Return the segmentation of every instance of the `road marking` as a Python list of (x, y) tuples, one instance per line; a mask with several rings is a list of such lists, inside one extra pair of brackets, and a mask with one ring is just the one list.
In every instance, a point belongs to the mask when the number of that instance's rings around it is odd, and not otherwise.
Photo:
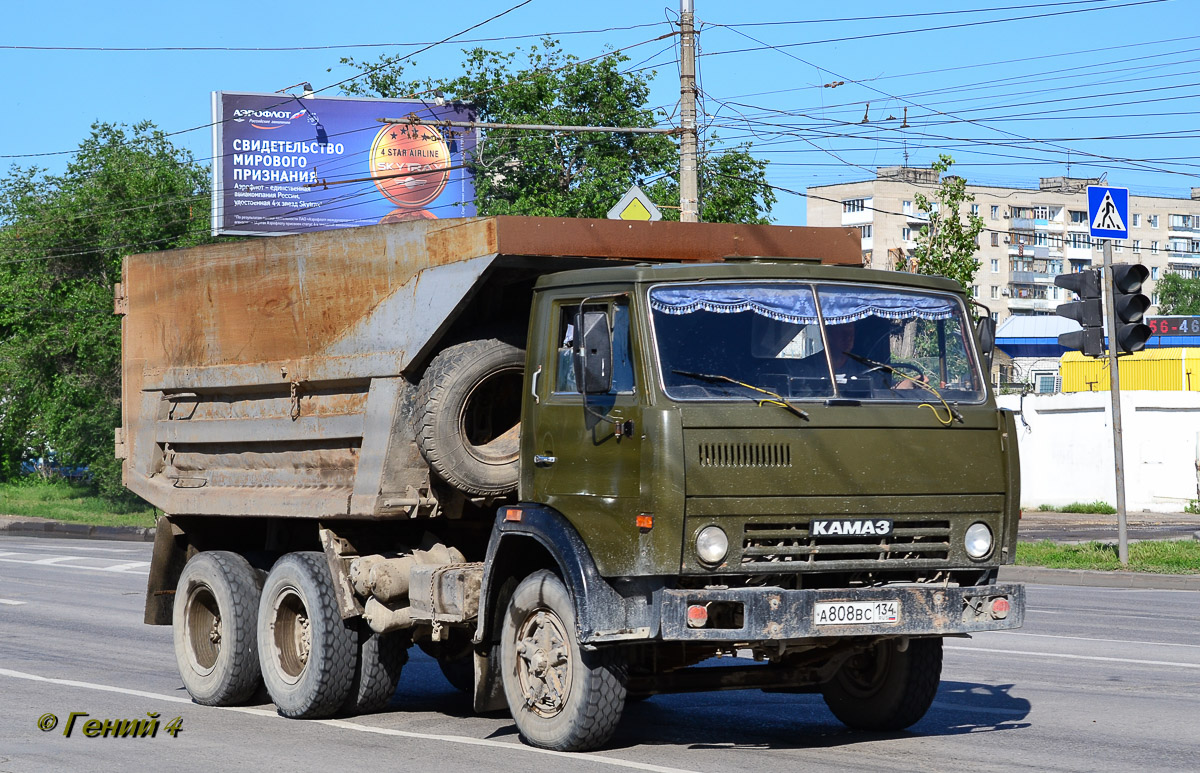
[[(345, 720), (326, 719), (304, 721), (348, 730), (389, 736), (501, 749), (519, 752), (554, 756), (578, 761), (582, 760), (617, 767), (659, 773), (698, 773), (692, 770), (663, 766), (589, 753), (570, 753), (541, 749), (525, 745), (519, 741), (509, 742), (460, 736), (399, 730), (369, 726)], [(80, 681), (53, 678), (1, 668), (0, 676), (71, 687), (118, 693), (156, 700), (192, 704), (197, 709), (214, 709), (284, 720), (276, 711), (245, 707), (211, 707), (195, 704), (188, 698)]]
[(130, 573), (129, 570), (134, 569), (148, 569), (150, 562), (142, 561), (125, 563), (103, 568), (101, 571)]
[(946, 649), (970, 652), (997, 653), (1002, 654), (1032, 656), (1100, 662), (1175, 667), (1191, 669), (1200, 669), (1200, 664), (1163, 661), (1131, 659), (1112, 657), (1078, 655), (1072, 654), (985, 648), (977, 647), (945, 646)]
[[(91, 545), (78, 546), (55, 544), (45, 546), (26, 543), (22, 543), (22, 547), (31, 550), (43, 552), (54, 551), (54, 552), (65, 551), (88, 551), (118, 553), (129, 553), (138, 552), (137, 548), (109, 548), (90, 546)], [(15, 553), (10, 553), (0, 552), (0, 555), (12, 555)]]
[(27, 604), (29, 602), (6, 599), (0, 599), (0, 605), (8, 605), (12, 606), (21, 605)]
[(1198, 644), (1175, 643), (1109, 639), (1105, 638), (1041, 634), (1010, 631), (995, 631), (994, 633), (1002, 634), (1006, 636), (1019, 636), (1045, 638), (1114, 643), (1121, 643), (1154, 646), (1200, 648)]
[[(0, 557), (0, 563), (10, 563), (28, 565), (54, 566), (54, 568), (96, 572), (114, 572), (137, 575), (148, 574), (149, 562), (128, 562), (107, 567), (95, 566), (86, 566), (63, 563), (61, 561), (92, 560), (98, 561), (113, 560), (100, 557), (78, 556), (58, 556), (37, 560), (28, 560)], [(29, 555), (17, 553), (8, 555)]]

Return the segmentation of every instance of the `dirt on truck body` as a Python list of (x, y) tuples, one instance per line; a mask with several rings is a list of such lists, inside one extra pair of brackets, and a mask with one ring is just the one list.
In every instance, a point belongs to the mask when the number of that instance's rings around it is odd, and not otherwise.
[[(294, 718), (379, 710), (390, 700), (412, 644), (436, 657), (450, 683), (470, 693), (478, 710), (509, 708), (525, 741), (561, 751), (595, 748), (612, 735), (626, 698), (673, 691), (748, 688), (821, 690), (833, 713), (851, 727), (896, 730), (920, 719), (938, 687), (942, 636), (1019, 627), (1024, 617), (1023, 587), (996, 583), (997, 568), (1014, 559), (1019, 485), (1013, 418), (997, 409), (986, 378), (990, 325), (973, 323), (960, 287), (948, 280), (861, 269), (857, 230), (503, 217), (414, 222), (128, 256), (115, 305), (123, 320), (123, 421), (116, 441), (128, 487), (162, 510), (147, 593), (146, 622), (173, 625), (180, 676), (195, 701), (219, 706), (246, 701), (263, 683), (281, 713)], [(760, 664), (694, 668), (702, 660), (749, 648)]]

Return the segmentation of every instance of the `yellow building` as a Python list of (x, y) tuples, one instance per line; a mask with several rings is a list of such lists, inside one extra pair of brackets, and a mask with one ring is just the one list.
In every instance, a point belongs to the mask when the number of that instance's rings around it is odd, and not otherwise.
[[(1200, 391), (1200, 348), (1166, 348), (1150, 349), (1120, 357), (1120, 390)], [(1064, 353), (1060, 362), (1061, 385), (1062, 392), (1109, 391), (1110, 377), (1107, 357), (1094, 359), (1075, 351)]]

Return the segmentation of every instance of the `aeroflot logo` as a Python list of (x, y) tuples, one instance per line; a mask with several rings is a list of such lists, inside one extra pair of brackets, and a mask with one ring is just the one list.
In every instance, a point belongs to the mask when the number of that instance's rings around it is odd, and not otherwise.
[(295, 120), (305, 116), (309, 112), (305, 109), (295, 112), (288, 110), (273, 110), (235, 109), (233, 116), (233, 122), (248, 122), (255, 128), (267, 130), (271, 130), (290, 125)]
[(811, 537), (826, 536), (883, 536), (891, 534), (893, 529), (893, 521), (888, 519), (869, 520), (861, 519), (845, 519), (843, 520), (814, 520), (810, 522), (809, 533)]

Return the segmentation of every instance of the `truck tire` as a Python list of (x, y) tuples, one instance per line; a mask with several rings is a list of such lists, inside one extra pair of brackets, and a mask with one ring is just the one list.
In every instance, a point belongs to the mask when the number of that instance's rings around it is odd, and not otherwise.
[(402, 670), (408, 658), (407, 649), (410, 642), (407, 634), (398, 632), (380, 633), (371, 630), (364, 624), (360, 624), (358, 635), (358, 651), (357, 666), (349, 695), (342, 707), (344, 713), (354, 714), (375, 713), (386, 707), (395, 692)]
[(265, 686), (280, 715), (292, 718), (316, 718), (330, 716), (346, 703), (354, 683), (358, 650), (355, 630), (341, 619), (329, 570), (324, 555), (318, 552), (295, 552), (284, 556), (273, 566), (264, 583), (258, 616), (259, 655)]
[(466, 630), (451, 628), (447, 638), (441, 642), (422, 641), (419, 646), (428, 655), (436, 660), (442, 673), (451, 686), (462, 692), (470, 694), (474, 689), (474, 651), (470, 634)]
[(626, 693), (622, 671), (612, 649), (583, 652), (578, 641), (571, 597), (560, 579), (550, 571), (541, 570), (525, 578), (515, 589), (507, 608), (502, 629), (501, 654), (503, 684), (507, 702), (521, 737), (532, 746), (559, 751), (587, 751), (603, 745), (613, 734), (624, 709)]
[(518, 480), (519, 435), (524, 353), (519, 347), (494, 339), (470, 341), (448, 347), (433, 358), (420, 382), (417, 398), (417, 442), (423, 457), (437, 475), (459, 491), (475, 496), (500, 496), (515, 492)]
[(931, 705), (939, 686), (942, 663), (942, 638), (909, 640), (907, 648), (901, 653), (898, 640), (882, 641), (866, 652), (853, 656), (843, 664), (833, 679), (822, 686), (824, 700), (832, 712), (842, 723), (854, 729), (876, 731), (898, 731), (913, 725), (923, 717)]
[(172, 618), (174, 646), (180, 676), (191, 698), (201, 705), (228, 706), (245, 702), (256, 692), (261, 683), (255, 624), (263, 577), (240, 555), (224, 551), (207, 551), (193, 556), (186, 564), (180, 576), (174, 600)]

